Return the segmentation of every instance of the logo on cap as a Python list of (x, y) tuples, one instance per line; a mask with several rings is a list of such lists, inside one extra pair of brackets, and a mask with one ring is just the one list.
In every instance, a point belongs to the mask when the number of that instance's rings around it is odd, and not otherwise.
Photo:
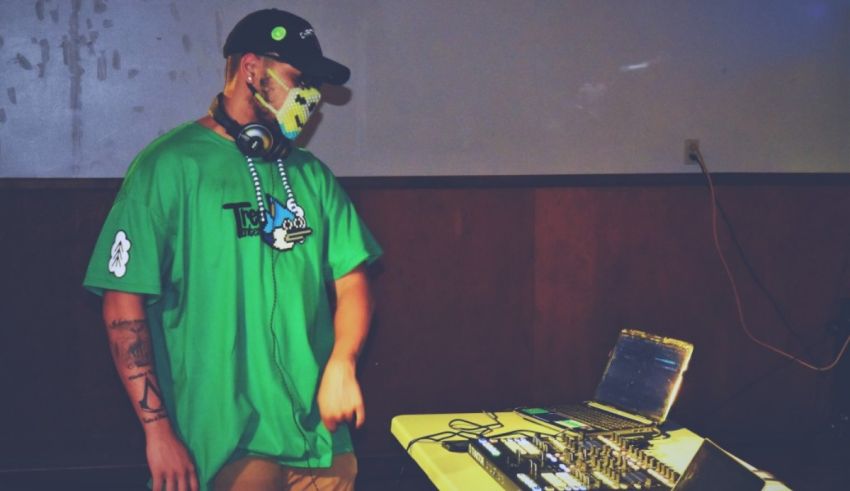
[(271, 34), (271, 38), (276, 41), (280, 41), (284, 39), (287, 33), (286, 29), (282, 26), (277, 26), (272, 29)]

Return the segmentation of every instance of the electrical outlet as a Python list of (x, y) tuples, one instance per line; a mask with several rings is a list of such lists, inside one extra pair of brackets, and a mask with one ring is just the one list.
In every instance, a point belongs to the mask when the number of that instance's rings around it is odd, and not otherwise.
[(699, 139), (685, 139), (684, 148), (684, 165), (697, 165), (698, 161), (696, 156), (699, 151)]

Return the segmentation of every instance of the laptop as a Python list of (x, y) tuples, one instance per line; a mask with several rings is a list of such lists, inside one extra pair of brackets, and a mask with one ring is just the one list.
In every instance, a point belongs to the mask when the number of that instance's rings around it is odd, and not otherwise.
[(522, 407), (514, 409), (520, 416), (553, 429), (573, 434), (612, 433), (637, 436), (658, 433), (658, 426), (664, 422), (675, 400), (693, 351), (693, 344), (636, 330), (622, 330), (614, 347), (610, 353), (606, 368), (592, 400), (553, 407)]
[(765, 482), (753, 472), (746, 467), (739, 461), (709, 439), (705, 439), (686, 469), (674, 487), (672, 491), (713, 491), (717, 490), (730, 491), (759, 491), (764, 488)]

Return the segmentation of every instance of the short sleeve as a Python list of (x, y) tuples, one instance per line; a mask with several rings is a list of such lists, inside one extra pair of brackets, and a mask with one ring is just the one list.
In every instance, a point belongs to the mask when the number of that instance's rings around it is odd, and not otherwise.
[(338, 279), (351, 271), (362, 263), (370, 264), (382, 255), (382, 250), (372, 234), (358, 214), (349, 197), (329, 170), (325, 167), (324, 206), (327, 223), (327, 274), (334, 280)]
[(104, 290), (111, 290), (159, 296), (161, 292), (161, 273), (165, 253), (163, 235), (160, 222), (146, 206), (127, 197), (118, 196), (104, 224), (90, 260), (84, 282), (84, 287), (101, 296)]
[(162, 292), (161, 279), (167, 265), (169, 253), (167, 222), (165, 218), (171, 216), (180, 180), (173, 170), (176, 166), (174, 157), (159, 150), (158, 145), (153, 144), (140, 153), (131, 165), (111, 210), (103, 226), (91, 257), (83, 284), (89, 290), (100, 295), (107, 290), (144, 294), (157, 298)]

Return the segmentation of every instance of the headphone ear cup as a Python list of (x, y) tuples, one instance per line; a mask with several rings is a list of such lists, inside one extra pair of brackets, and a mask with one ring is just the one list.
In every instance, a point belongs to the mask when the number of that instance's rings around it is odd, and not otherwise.
[(236, 138), (236, 144), (240, 151), (245, 155), (252, 158), (265, 156), (272, 147), (274, 143), (274, 138), (270, 131), (263, 125), (256, 123), (251, 123), (241, 128)]
[(217, 123), (224, 127), (226, 132), (234, 139), (237, 147), (244, 156), (252, 158), (263, 158), (269, 160), (275, 160), (286, 157), (290, 149), (291, 142), (281, 133), (278, 127), (271, 129), (261, 123), (252, 123), (242, 126), (230, 117), (224, 109), (223, 94), (219, 93), (213, 101), (210, 108), (209, 113)]
[(286, 138), (282, 135), (278, 135), (274, 139), (274, 143), (267, 153), (265, 157), (269, 160), (275, 160), (284, 158), (288, 155), (290, 148), (291, 142)]

